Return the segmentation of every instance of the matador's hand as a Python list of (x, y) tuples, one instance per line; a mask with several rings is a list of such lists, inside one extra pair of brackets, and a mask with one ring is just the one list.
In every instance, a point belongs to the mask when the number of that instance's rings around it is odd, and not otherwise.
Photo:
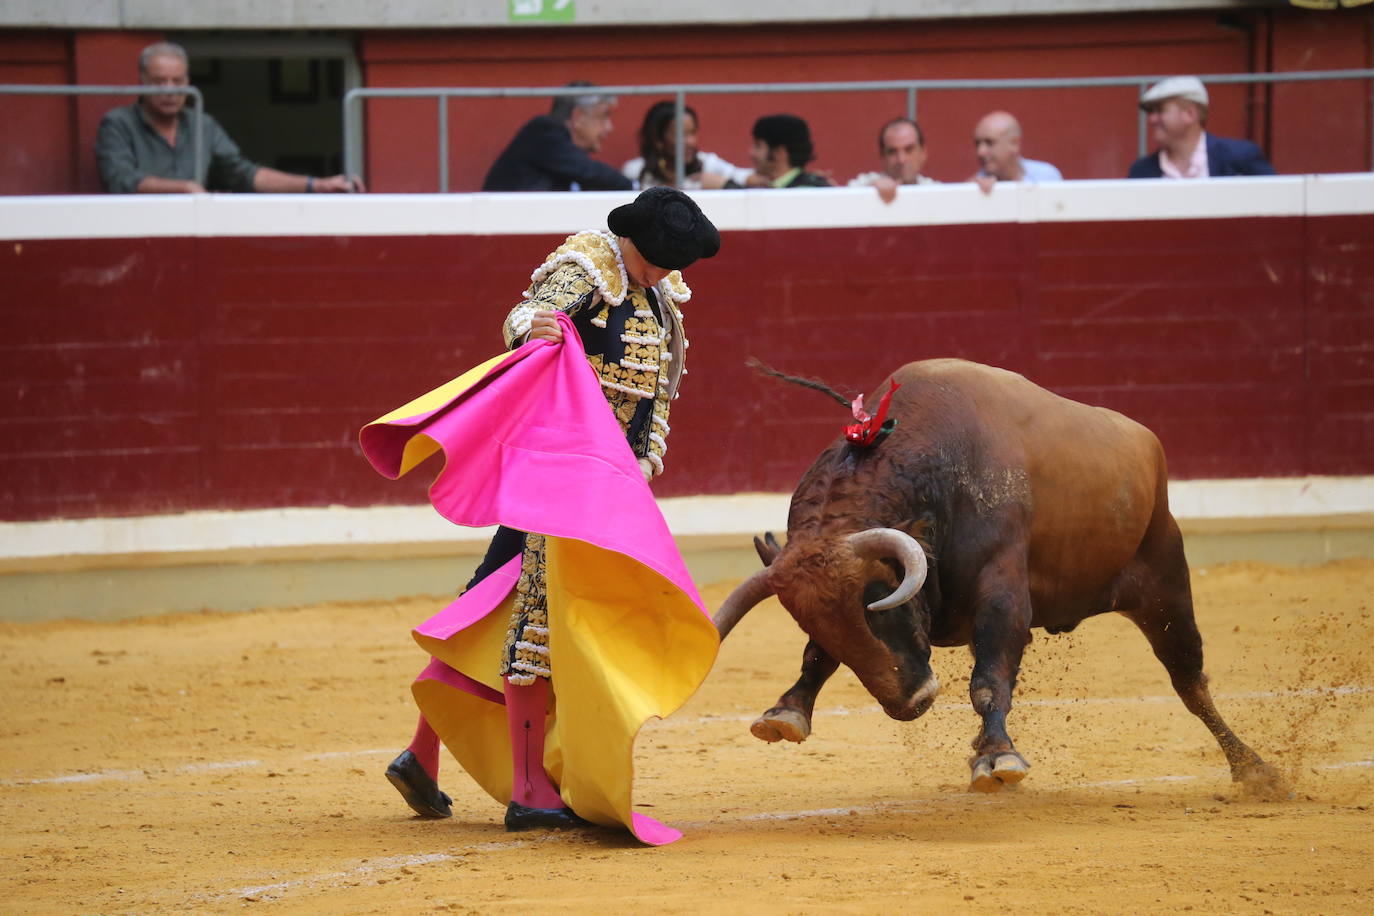
[(538, 310), (534, 314), (531, 321), (531, 326), (526, 340), (541, 339), (558, 342), (563, 339), (562, 329), (556, 319), (557, 312), (550, 310)]

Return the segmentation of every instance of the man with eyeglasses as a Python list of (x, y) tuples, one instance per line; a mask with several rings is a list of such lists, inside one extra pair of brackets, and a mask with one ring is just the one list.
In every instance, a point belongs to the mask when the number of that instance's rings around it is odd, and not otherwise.
[[(204, 122), (202, 160), (198, 169), (194, 159), (193, 122), (186, 110), (187, 95), (180, 93), (149, 93), (130, 105), (112, 109), (102, 119), (94, 148), (103, 185), (109, 193), (204, 193), (208, 190), (291, 193), (364, 191), (361, 181), (353, 176), (338, 175), (322, 178), (282, 172), (248, 160), (218, 122), (207, 113), (201, 113)], [(189, 62), (185, 49), (175, 43), (159, 42), (144, 49), (139, 57), (140, 82), (149, 87), (176, 88), (189, 86)]]

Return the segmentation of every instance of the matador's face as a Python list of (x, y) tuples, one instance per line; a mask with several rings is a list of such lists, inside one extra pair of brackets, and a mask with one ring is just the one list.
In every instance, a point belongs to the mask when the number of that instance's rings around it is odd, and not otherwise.
[(643, 288), (652, 287), (665, 278), (672, 271), (650, 263), (639, 251), (630, 238), (620, 237), (619, 242), (627, 276), (632, 284)]

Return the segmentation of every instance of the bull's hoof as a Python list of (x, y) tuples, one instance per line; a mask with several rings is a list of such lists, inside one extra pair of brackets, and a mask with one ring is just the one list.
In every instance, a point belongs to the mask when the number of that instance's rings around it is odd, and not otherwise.
[(1283, 800), (1293, 797), (1293, 792), (1288, 782), (1277, 769), (1259, 759), (1255, 763), (1233, 771), (1233, 780), (1245, 795), (1266, 800)]
[(810, 734), (810, 722), (802, 713), (791, 709), (774, 709), (766, 712), (751, 724), (750, 731), (755, 737), (770, 743), (785, 740), (795, 743), (803, 742)]
[(990, 793), (999, 791), (1005, 786), (1018, 784), (1027, 774), (1030, 766), (1017, 752), (1000, 752), (979, 757), (971, 761), (972, 775), (970, 791)]

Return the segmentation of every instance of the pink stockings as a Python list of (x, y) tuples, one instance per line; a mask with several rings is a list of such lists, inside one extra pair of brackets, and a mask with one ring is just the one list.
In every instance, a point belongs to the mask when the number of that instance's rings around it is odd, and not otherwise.
[[(512, 800), (528, 808), (563, 808), (564, 804), (558, 790), (547, 776), (543, 766), (546, 715), (549, 685), (548, 679), (538, 678), (531, 685), (515, 685), (504, 679), (504, 691), (513, 762)], [(439, 737), (422, 715), (418, 722), (415, 734), (408, 747), (428, 775), (437, 782), (439, 770)]]
[(440, 742), (438, 736), (422, 715), (418, 721), (416, 731), (408, 748), (431, 779), (437, 782), (439, 769), (439, 750)]
[(536, 677), (531, 685), (516, 685), (503, 677), (505, 697), (513, 763), (512, 802), (531, 808), (553, 809), (564, 808), (564, 803), (558, 790), (548, 777), (543, 765), (545, 736), (545, 724), (549, 687), (548, 679)]

